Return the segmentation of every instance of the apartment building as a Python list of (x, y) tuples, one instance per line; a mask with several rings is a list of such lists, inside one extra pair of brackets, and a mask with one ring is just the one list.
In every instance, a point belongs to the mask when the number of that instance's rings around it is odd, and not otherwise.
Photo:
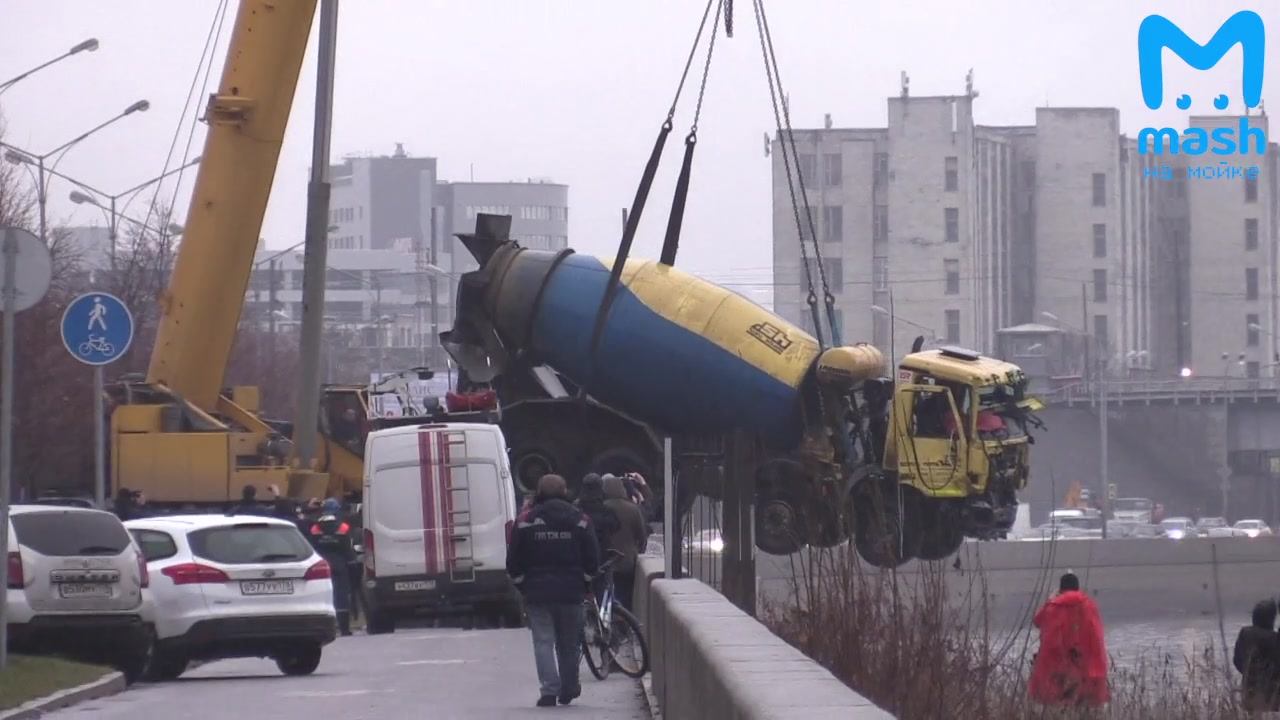
[[(973, 123), (974, 96), (903, 97), (888, 98), (887, 128), (796, 130), (794, 137), (829, 281), (836, 297), (843, 341), (869, 341), (900, 356), (915, 335), (995, 353), (1000, 329), (1039, 324), (1085, 338), (1080, 356), (1056, 365), (1061, 372), (1176, 375), (1186, 368), (1196, 375), (1271, 375), (1277, 361), (1277, 186), (1272, 179), (1276, 154), (1242, 163), (1262, 166), (1257, 180), (1187, 176), (1184, 156), (1141, 154), (1136, 141), (1122, 134), (1119, 112), (1113, 108), (1038, 108), (1034, 126), (984, 126)], [(811, 329), (795, 224), (779, 140), (773, 140), (775, 307), (780, 314)], [(1237, 124), (1238, 117), (1192, 117), (1192, 125), (1208, 128)], [(889, 335), (891, 298), (896, 334)]]

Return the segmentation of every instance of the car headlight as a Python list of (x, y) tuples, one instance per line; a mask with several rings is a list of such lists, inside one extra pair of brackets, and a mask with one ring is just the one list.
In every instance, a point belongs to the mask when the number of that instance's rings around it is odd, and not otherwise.
[(716, 538), (711, 540), (709, 544), (712, 551), (716, 553), (721, 553), (724, 548), (724, 541), (720, 538)]
[(1169, 538), (1174, 539), (1181, 539), (1185, 536), (1185, 532), (1182, 530), (1170, 530), (1167, 534)]

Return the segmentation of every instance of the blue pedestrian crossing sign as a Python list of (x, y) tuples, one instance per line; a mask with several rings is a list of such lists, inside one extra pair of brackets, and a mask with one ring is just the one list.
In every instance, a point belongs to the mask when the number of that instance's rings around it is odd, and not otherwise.
[(133, 338), (134, 326), (132, 315), (125, 304), (112, 294), (100, 292), (90, 292), (79, 296), (69, 303), (63, 314), (61, 325), (61, 334), (64, 345), (74, 358), (89, 365), (106, 365), (118, 359), (127, 351)]

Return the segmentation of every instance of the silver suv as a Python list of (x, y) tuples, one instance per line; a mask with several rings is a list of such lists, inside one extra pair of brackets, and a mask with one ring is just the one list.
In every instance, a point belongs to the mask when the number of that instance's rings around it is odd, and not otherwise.
[(10, 646), (17, 652), (70, 654), (86, 660), (114, 665), (132, 682), (145, 672), (154, 649), (154, 610), (149, 595), (142, 592), (150, 583), (144, 558), (129, 532), (115, 515), (100, 510), (39, 505), (15, 505), (10, 510), (7, 600), (7, 623)]

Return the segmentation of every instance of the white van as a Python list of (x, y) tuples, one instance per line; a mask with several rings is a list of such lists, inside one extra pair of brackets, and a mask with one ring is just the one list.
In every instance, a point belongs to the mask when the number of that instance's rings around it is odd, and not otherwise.
[(486, 616), (512, 626), (520, 624), (520, 599), (505, 571), (507, 533), (518, 512), (504, 435), (496, 424), (470, 423), (439, 423), (393, 428), (371, 432), (366, 440), (363, 501), (364, 604), (369, 634), (392, 632), (401, 617), (463, 613)]

